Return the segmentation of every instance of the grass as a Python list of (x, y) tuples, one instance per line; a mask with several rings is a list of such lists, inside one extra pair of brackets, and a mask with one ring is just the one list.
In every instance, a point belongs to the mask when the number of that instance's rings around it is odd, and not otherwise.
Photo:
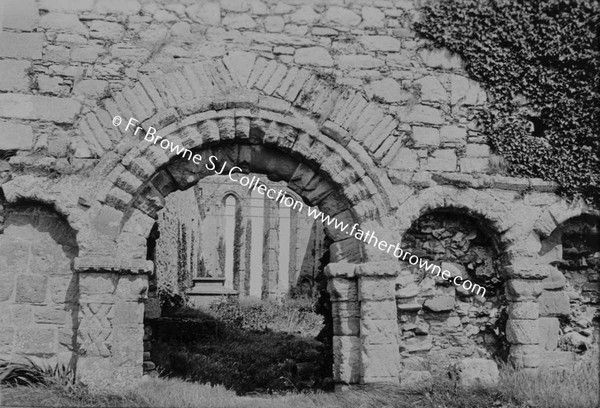
[[(213, 303), (208, 312), (213, 318), (229, 326), (244, 330), (259, 331), (269, 331), (302, 335), (306, 337), (316, 337), (323, 327), (323, 316), (316, 313), (315, 308), (315, 299), (307, 298), (299, 298), (295, 299), (285, 298), (279, 301), (273, 300), (263, 300), (251, 298), (224, 298)], [(186, 308), (175, 314), (179, 316), (193, 317), (199, 314), (203, 315), (205, 313), (191, 308)]]
[(0, 406), (86, 407), (151, 407), (254, 408), (365, 408), (404, 407), (435, 408), (477, 408), (481, 407), (512, 408), (597, 408), (599, 400), (598, 367), (593, 361), (562, 373), (545, 371), (536, 376), (531, 376), (507, 366), (501, 367), (501, 381), (496, 389), (488, 390), (479, 389), (467, 390), (458, 389), (446, 379), (438, 378), (431, 393), (407, 393), (392, 385), (368, 386), (355, 387), (334, 393), (315, 392), (311, 393), (288, 393), (283, 395), (239, 396), (233, 391), (219, 385), (200, 384), (174, 379), (148, 378), (129, 390), (118, 392), (92, 392), (83, 386), (66, 388), (53, 381), (41, 386), (5, 386), (0, 389)]
[(257, 331), (244, 330), (211, 320), (179, 319), (162, 319), (154, 322), (153, 329), (152, 359), (164, 376), (204, 383), (221, 384), (241, 394), (262, 393), (321, 388), (326, 388), (331, 382), (330, 366), (327, 362), (328, 351), (324, 344), (311, 338), (287, 333), (276, 333), (269, 330)]

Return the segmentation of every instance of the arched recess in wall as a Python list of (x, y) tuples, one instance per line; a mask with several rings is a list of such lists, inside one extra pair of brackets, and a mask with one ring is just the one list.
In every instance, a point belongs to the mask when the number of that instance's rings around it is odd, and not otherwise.
[(540, 321), (541, 347), (548, 360), (557, 361), (565, 360), (565, 351), (571, 352), (570, 359), (597, 359), (598, 343), (600, 336), (600, 215), (584, 213), (568, 219), (556, 227), (549, 236), (543, 240), (540, 256), (554, 267), (547, 268), (548, 275), (542, 282), (542, 292), (539, 298), (540, 310)]
[[(504, 338), (507, 302), (504, 293), (504, 280), (501, 273), (502, 265), (498, 262), (503, 249), (498, 232), (490, 228), (489, 220), (465, 208), (443, 207), (427, 211), (414, 221), (403, 236), (402, 243), (405, 250), (440, 267), (440, 272), (446, 270), (450, 272), (450, 277), (460, 276), (463, 282), (470, 281), (469, 287), (456, 286), (451, 282), (436, 275), (434, 269), (426, 270), (405, 262), (397, 279), (397, 295), (400, 336), (400, 351), (406, 356), (427, 350), (427, 363), (432, 371), (442, 373), (455, 357), (507, 358), (508, 346)], [(485, 288), (485, 295), (479, 288)]]
[(74, 261), (79, 251), (75, 231), (63, 215), (56, 211), (53, 206), (37, 201), (22, 199), (15, 202), (1, 206), (2, 224), (0, 231), (0, 313), (8, 319), (3, 321), (0, 346), (0, 353), (12, 360), (19, 360), (25, 357), (51, 364), (65, 364), (75, 369), (81, 340), (78, 326), (80, 317), (78, 273), (74, 273)]

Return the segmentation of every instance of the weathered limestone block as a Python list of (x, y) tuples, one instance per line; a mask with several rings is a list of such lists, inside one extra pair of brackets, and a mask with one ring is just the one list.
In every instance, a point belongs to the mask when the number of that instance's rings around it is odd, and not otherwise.
[(461, 158), (459, 162), (460, 166), (460, 171), (464, 173), (485, 173), (489, 168), (489, 158), (474, 158), (470, 157), (468, 158)]
[(535, 320), (539, 318), (539, 304), (536, 302), (511, 302), (508, 308), (508, 314), (509, 318), (513, 319), (526, 320)]
[(369, 28), (380, 28), (384, 27), (385, 23), (385, 17), (384, 13), (375, 7), (367, 6), (363, 7), (361, 12), (362, 18), (362, 22), (361, 26)]
[(87, 27), (78, 19), (77, 15), (71, 14), (50, 12), (40, 18), (39, 25), (49, 31), (60, 31), (69, 33), (86, 34), (87, 32)]
[(320, 17), (320, 15), (314, 11), (313, 6), (308, 4), (301, 7), (296, 11), (289, 16), (292, 23), (300, 25), (309, 25), (315, 23)]
[(141, 301), (146, 299), (148, 287), (148, 276), (145, 274), (128, 274), (124, 275), (120, 275), (115, 294), (117, 298), (126, 301)]
[(110, 13), (120, 15), (118, 14), (132, 15), (136, 14), (140, 11), (141, 7), (140, 3), (136, 0), (97, 0), (94, 10), (99, 13), (104, 14)]
[(52, 301), (56, 303), (76, 303), (79, 296), (79, 286), (75, 284), (76, 279), (69, 267), (69, 274), (65, 276), (60, 276), (50, 277), (48, 281), (48, 289)]
[(570, 308), (569, 299), (567, 295), (562, 291), (557, 292), (544, 290), (538, 300), (539, 300), (540, 316), (564, 316), (570, 314)]
[(123, 35), (125, 30), (123, 26), (117, 23), (109, 22), (98, 20), (94, 20), (90, 23), (89, 32), (90, 38), (95, 38), (114, 41), (120, 40)]
[(331, 278), (328, 282), (328, 292), (330, 293), (332, 300), (343, 301), (347, 301), (351, 302), (358, 301), (358, 294), (357, 281), (352, 279), (338, 278)]
[(581, 200), (570, 203), (564, 199), (556, 203), (551, 206), (548, 211), (552, 217), (556, 222), (559, 225), (571, 218), (581, 215), (582, 209), (586, 206)]
[(0, 77), (0, 91), (27, 91), (29, 88), (29, 83), (28, 72), (31, 67), (31, 61), (13, 60), (0, 60), (0, 70), (3, 74)]
[(0, 94), (0, 116), (7, 117), (12, 117), (21, 119), (53, 121), (59, 123), (73, 123), (80, 110), (81, 104), (73, 99), (61, 98), (44, 96), (19, 94), (8, 93)]
[(342, 317), (344, 318), (337, 317), (333, 317), (333, 332), (334, 336), (358, 336), (361, 331), (361, 322), (360, 318), (356, 317)]
[[(448, 96), (446, 91), (437, 77), (433, 76), (427, 76), (413, 82), (419, 86), (421, 91), (421, 97), (422, 101), (443, 103), (447, 102)], [(465, 132), (465, 139), (466, 137), (466, 130)]]
[(74, 12), (86, 10), (91, 10), (94, 4), (94, 0), (80, 0), (76, 2), (69, 0), (40, 0), (40, 9), (54, 11)]
[(535, 368), (540, 365), (540, 361), (541, 355), (539, 345), (512, 345), (510, 348), (510, 353), (509, 358), (510, 362), (518, 368)]
[(450, 369), (451, 378), (461, 387), (488, 387), (493, 388), (497, 386), (500, 380), (498, 367), (494, 361), (480, 358), (466, 358), (453, 365)]
[(134, 325), (143, 323), (144, 305), (143, 303), (133, 302), (119, 301), (114, 304), (113, 309), (114, 316), (112, 320), (112, 325)]
[(355, 54), (353, 55), (341, 55), (338, 60), (338, 65), (340, 69), (372, 69), (380, 67), (384, 65), (384, 61), (378, 58), (373, 57), (368, 55), (361, 55)]
[(295, 63), (302, 65), (308, 65), (325, 67), (329, 67), (333, 66), (333, 60), (330, 54), (325, 48), (321, 47), (310, 47), (306, 48), (301, 48), (296, 51), (295, 56)]
[(457, 161), (456, 152), (452, 149), (439, 149), (434, 152), (432, 156), (428, 158), (427, 163), (424, 169), (428, 171), (444, 171), (449, 172), (456, 171)]
[(539, 343), (539, 335), (538, 320), (522, 320), (508, 319), (506, 326), (506, 337), (509, 342), (513, 344), (533, 345)]
[(16, 294), (15, 301), (18, 303), (44, 303), (46, 299), (47, 283), (48, 277), (41, 275), (28, 275), (22, 274), (17, 276), (16, 289)]
[(470, 143), (466, 145), (466, 155), (470, 157), (489, 157), (490, 153), (490, 148), (488, 145), (482, 144), (478, 144)]
[(3, 6), (3, 14), (1, 15), (0, 28), (21, 31), (31, 31), (36, 27), (39, 16), (38, 10), (34, 0), (5, 0)]
[(67, 311), (62, 307), (58, 307), (47, 306), (43, 307), (36, 307), (34, 310), (34, 319), (35, 323), (43, 324), (64, 325), (66, 321), (67, 317)]
[(413, 107), (402, 107), (398, 109), (398, 114), (401, 119), (410, 122), (416, 122), (428, 124), (440, 125), (444, 123), (444, 116), (443, 112), (439, 109), (423, 105), (416, 105)]
[(359, 288), (359, 297), (361, 301), (370, 300), (374, 300), (395, 299), (395, 278), (373, 277), (375, 278), (367, 277), (361, 277), (358, 284)]
[(408, 148), (400, 148), (397, 154), (389, 164), (390, 169), (397, 170), (403, 170), (412, 171), (418, 168), (418, 156), (416, 151)]
[(517, 249), (526, 256), (522, 257), (515, 258), (510, 266), (506, 270), (508, 276), (514, 278), (523, 278), (542, 285), (543, 280), (553, 273), (554, 267), (545, 263), (536, 263), (536, 259), (527, 256), (536, 254), (540, 250), (541, 246), (538, 239), (531, 240), (527, 239), (520, 242)]
[(3, 31), (4, 32), (0, 32), (0, 57), (16, 58), (23, 59), (40, 59), (42, 56), (42, 47), (44, 39), (44, 33), (15, 33)]
[(92, 63), (96, 61), (100, 55), (104, 52), (103, 48), (99, 46), (92, 45), (90, 46), (84, 46), (76, 47), (72, 48), (71, 53), (71, 57), (72, 61), (77, 62), (83, 62)]
[[(76, 84), (73, 90), (73, 95), (81, 95), (88, 98), (99, 98), (106, 95), (108, 91), (108, 82), (101, 80), (82, 80)], [(136, 115), (138, 119), (141, 116)]]
[(108, 303), (112, 304), (115, 300), (113, 294), (117, 286), (118, 278), (114, 273), (83, 272), (79, 274), (80, 300), (83, 303)]
[(391, 320), (396, 321), (397, 315), (397, 309), (395, 300), (374, 301), (368, 300), (362, 300), (360, 303), (360, 315), (361, 319), (366, 320)]
[(559, 334), (560, 324), (558, 318), (543, 318), (538, 319), (538, 325), (540, 332), (540, 347), (545, 350), (552, 351), (557, 348)]
[(30, 326), (32, 327), (17, 327), (15, 331), (14, 353), (45, 355), (57, 353), (57, 331), (56, 327)]
[(352, 11), (346, 8), (337, 6), (329, 7), (325, 15), (326, 20), (334, 25), (345, 26), (354, 26), (358, 25), (361, 21), (361, 17)]
[(412, 282), (407, 284), (407, 285), (396, 290), (396, 298), (401, 299), (407, 299), (416, 297), (420, 292), (419, 286), (414, 282)]
[(223, 19), (222, 24), (227, 27), (231, 29), (251, 29), (256, 27), (257, 25), (256, 21), (246, 14), (241, 14), (227, 13)]
[(378, 98), (378, 99), (388, 103), (393, 103), (405, 101), (411, 98), (411, 94), (403, 90), (398, 82), (391, 78), (385, 78), (380, 80), (374, 81), (365, 87), (367, 94), (370, 98)]
[(334, 361), (333, 366), (333, 370), (334, 380), (339, 383), (345, 383), (349, 384), (358, 383), (360, 379), (361, 369), (361, 364), (360, 360), (361, 356), (361, 349), (359, 337), (353, 336), (333, 336), (333, 357)]
[(544, 290), (562, 289), (567, 282), (566, 278), (563, 274), (559, 269), (554, 267), (549, 267), (549, 276), (542, 281), (542, 285)]
[(401, 44), (399, 40), (395, 38), (390, 36), (373, 35), (371, 36), (363, 36), (359, 38), (359, 41), (367, 51), (375, 51), (396, 52), (400, 50), (400, 46)]
[(371, 262), (363, 263), (358, 266), (356, 270), (356, 274), (362, 277), (380, 277), (383, 279), (387, 279), (394, 278), (398, 275), (400, 268), (399, 262), (393, 261), (380, 261), (378, 262)]
[(414, 126), (412, 129), (412, 138), (414, 142), (414, 147), (419, 148), (417, 147), (439, 146), (440, 142), (440, 134), (438, 129), (434, 128), (426, 127)]
[(331, 301), (332, 309), (332, 317), (337, 318), (360, 318), (361, 314), (361, 307), (358, 301)]
[(467, 130), (461, 127), (453, 125), (448, 125), (440, 127), (440, 139), (441, 143), (454, 143), (465, 144), (467, 139)]
[(341, 262), (345, 261), (349, 263), (356, 263), (362, 261), (363, 255), (362, 243), (358, 240), (353, 237), (349, 238), (341, 241), (335, 242), (330, 246), (331, 256), (331, 262)]
[[(0, 303), (8, 300), (11, 298), (15, 284), (15, 276), (11, 273), (4, 273), (4, 270), (0, 275)], [(1, 319), (0, 324), (2, 324)]]
[(542, 290), (542, 286), (540, 282), (534, 281), (528, 281), (512, 279), (507, 282), (506, 287), (506, 293), (509, 300), (517, 301), (534, 300), (541, 294)]
[[(390, 319), (372, 319), (360, 318), (360, 335), (362, 345), (387, 344), (396, 344), (398, 332), (398, 324), (395, 317)], [(387, 303), (393, 303), (391, 300)]]
[(453, 310), (455, 306), (455, 297), (451, 296), (441, 296), (432, 298), (425, 300), (424, 307), (434, 312), (443, 312)]
[(392, 344), (361, 344), (361, 360), (362, 366), (361, 383), (398, 383), (399, 365), (400, 361), (398, 349), (396, 342)]
[(0, 150), (30, 150), (33, 146), (33, 132), (31, 126), (27, 125), (10, 123), (8, 122), (0, 121)]
[(0, 353), (9, 354), (13, 352), (13, 341), (15, 329), (9, 326), (4, 326), (2, 331), (0, 331)]

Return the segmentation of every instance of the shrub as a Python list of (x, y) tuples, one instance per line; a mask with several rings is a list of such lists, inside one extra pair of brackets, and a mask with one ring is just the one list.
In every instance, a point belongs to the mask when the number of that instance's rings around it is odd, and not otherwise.
[(309, 298), (291, 299), (285, 299), (281, 301), (250, 299), (224, 298), (212, 304), (210, 309), (219, 321), (233, 327), (248, 330), (271, 330), (276, 332), (295, 333), (310, 337), (315, 337), (323, 327), (323, 317), (317, 314), (315, 310), (315, 301)]

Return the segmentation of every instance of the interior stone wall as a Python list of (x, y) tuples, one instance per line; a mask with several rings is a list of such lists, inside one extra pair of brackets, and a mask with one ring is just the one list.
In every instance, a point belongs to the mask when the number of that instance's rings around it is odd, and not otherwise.
[(435, 373), (445, 372), (453, 360), (470, 357), (491, 359), (507, 357), (508, 345), (504, 340), (507, 302), (504, 293), (504, 283), (496, 261), (500, 250), (491, 231), (485, 231), (483, 223), (465, 213), (447, 210), (423, 215), (414, 222), (403, 238), (403, 243), (408, 251), (424, 259), (431, 260), (442, 268), (482, 286), (486, 289), (485, 298), (474, 294), (445, 280), (431, 276), (428, 272), (419, 270), (418, 266), (409, 266), (402, 268), (398, 277), (396, 296), (398, 304), (399, 344), (402, 357), (407, 357), (413, 367), (419, 361), (423, 368)]
[(547, 358), (555, 361), (557, 366), (567, 366), (575, 361), (588, 360), (595, 361), (599, 359), (600, 319), (599, 309), (600, 301), (600, 218), (591, 216), (579, 216), (568, 220), (559, 226), (546, 241), (542, 252), (546, 254), (554, 252), (561, 258), (553, 262), (560, 272), (550, 277), (546, 281), (540, 298), (543, 336), (544, 340), (541, 345), (544, 354)]

